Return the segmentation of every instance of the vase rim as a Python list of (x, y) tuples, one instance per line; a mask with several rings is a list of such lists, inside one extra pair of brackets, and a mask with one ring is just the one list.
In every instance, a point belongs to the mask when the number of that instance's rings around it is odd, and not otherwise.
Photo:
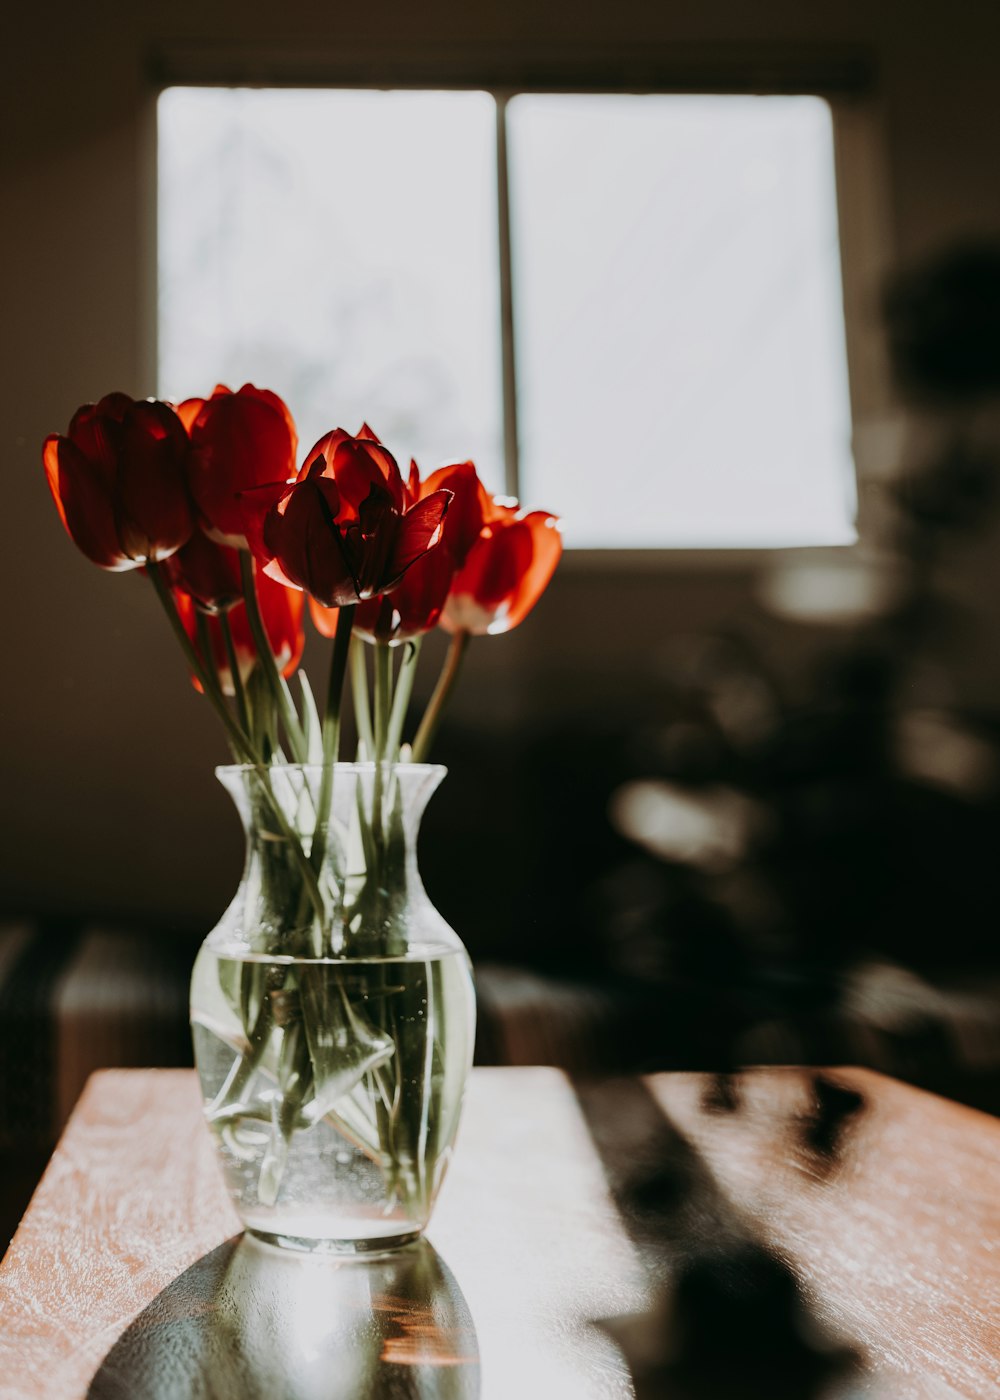
[[(264, 764), (218, 764), (214, 770), (217, 776), (239, 775), (275, 771), (286, 771), (321, 774), (325, 766), (323, 763), (304, 763), (283, 762)], [(445, 765), (435, 763), (395, 762), (383, 761), (383, 765), (398, 772), (407, 771), (425, 775), (433, 773), (444, 775), (447, 771)], [(355, 762), (337, 761), (332, 766), (335, 771), (363, 774), (375, 773), (375, 761)]]

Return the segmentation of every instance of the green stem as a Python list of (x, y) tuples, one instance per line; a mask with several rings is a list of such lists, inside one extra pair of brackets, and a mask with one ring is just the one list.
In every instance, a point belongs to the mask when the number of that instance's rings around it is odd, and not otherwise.
[(388, 643), (376, 641), (374, 661), (375, 745), (375, 757), (377, 764), (385, 760), (391, 707), (392, 671), (391, 651)]
[(329, 765), (336, 761), (339, 740), (344, 682), (350, 648), (354, 616), (354, 606), (340, 607), (331, 658), (326, 703), (323, 719), (323, 765)]
[[(372, 807), (372, 837), (376, 851), (380, 853), (384, 845), (383, 796), (384, 786), (384, 767), (391, 709), (392, 671), (391, 651), (388, 643), (376, 641), (375, 646), (373, 674), (374, 680), (374, 756), (375, 764)], [(376, 872), (377, 882), (380, 872)]]
[(310, 859), (313, 870), (320, 875), (327, 850), (330, 803), (332, 799), (334, 769), (339, 743), (343, 689), (350, 647), (354, 616), (354, 606), (340, 607), (331, 658), (326, 703), (323, 721), (323, 766)]
[(366, 645), (357, 635), (351, 637), (350, 662), (352, 695), (359, 740), (365, 750), (365, 756), (370, 760), (374, 760), (375, 748), (372, 726), (367, 672)]
[(247, 550), (240, 550), (240, 559), (242, 586), (248, 621), (260, 664), (277, 706), (295, 761), (304, 764), (307, 760), (305, 740), (288, 687), (278, 668), (266, 631), (260, 611), (255, 582), (253, 558)]
[(318, 918), (322, 923), (326, 914), (325, 904), (314, 872), (270, 785), (267, 768), (256, 753), (248, 737), (234, 721), (222, 698), (216, 676), (214, 686), (208, 670), (191, 642), (177, 609), (173, 595), (158, 563), (152, 562), (145, 566), (190, 667), (201, 684), (204, 693), (218, 713), (223, 723), (237, 759), (255, 770), (267, 803), (280, 833), (289, 843), (293, 858), (299, 870)]
[(227, 611), (222, 611), (217, 617), (224, 644), (232, 681), (234, 696), (241, 727), (249, 734), (251, 730), (247, 700), (229, 618)]
[[(207, 615), (196, 607), (195, 611), (196, 631), (199, 652), (204, 662), (204, 682), (208, 687), (207, 694), (211, 702), (218, 712), (229, 714), (228, 708), (215, 662), (213, 646)], [(245, 717), (241, 714), (241, 728), (251, 743)], [(239, 761), (239, 753), (229, 741), (235, 758)]]
[(289, 844), (293, 859), (298, 869), (319, 922), (322, 926), (327, 916), (327, 908), (314, 871), (305, 854), (297, 834), (288, 822), (272, 789), (267, 775), (269, 770), (264, 766), (257, 766), (257, 774), (267, 802), (280, 834)]
[(217, 705), (225, 705), (225, 699), (215, 662), (212, 640), (206, 614), (196, 607), (195, 612), (196, 633), (199, 652), (205, 663), (206, 676), (211, 689), (213, 702)]
[(256, 766), (260, 761), (248, 737), (235, 722), (221, 696), (216, 676), (202, 660), (193, 644), (181, 619), (171, 590), (162, 572), (162, 566), (156, 562), (149, 562), (145, 568), (184, 654), (190, 669), (199, 682), (204, 693), (219, 715), (226, 730), (227, 736), (238, 760)]
[(435, 737), (444, 710), (458, 677), (470, 636), (467, 631), (459, 630), (453, 636), (444, 665), (415, 737), (412, 750), (412, 762), (423, 762)]
[(390, 763), (398, 762), (405, 720), (412, 692), (423, 637), (418, 637), (404, 644), (396, 682), (395, 690), (388, 728), (385, 758)]

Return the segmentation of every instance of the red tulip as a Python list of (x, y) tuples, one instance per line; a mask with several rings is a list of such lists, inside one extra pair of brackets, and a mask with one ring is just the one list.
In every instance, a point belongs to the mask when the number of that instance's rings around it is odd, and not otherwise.
[(213, 541), (233, 547), (247, 547), (241, 494), (267, 483), (287, 482), (294, 478), (298, 436), (288, 407), (275, 393), (246, 384), (236, 394), (220, 384), (208, 400), (192, 399), (180, 405), (178, 412), (190, 431), (192, 445), (188, 468), (190, 487), (205, 532)]
[(226, 611), (242, 600), (242, 589), (240, 551), (214, 542), (197, 529), (187, 544), (171, 557), (164, 568), (171, 586), (189, 596), (199, 609), (210, 614)]
[(279, 482), (244, 495), (246, 530), (252, 546), (270, 576), (308, 592), (327, 608), (345, 606), (394, 590), (408, 570), (438, 544), (452, 492), (441, 488), (411, 503), (394, 459), (365, 425), (356, 439), (339, 429), (324, 436), (310, 452), (294, 483), (282, 489)]
[[(265, 630), (278, 666), (286, 678), (294, 672), (301, 658), (305, 640), (303, 625), (304, 598), (301, 592), (289, 589), (258, 572), (256, 578), (258, 599)], [(245, 604), (241, 601), (230, 609), (228, 616), (242, 681), (246, 682), (257, 661), (257, 652), (247, 618)], [(208, 616), (207, 621), (211, 643), (212, 657), (202, 659), (215, 666), (224, 694), (231, 696), (235, 693), (220, 622), (216, 616)], [(197, 631), (197, 606), (192, 596), (177, 589), (174, 594), (182, 621), (196, 649), (200, 649)], [(194, 679), (196, 689), (201, 690), (200, 682)]]
[[(391, 593), (378, 595), (357, 605), (354, 617), (354, 631), (369, 640), (399, 644), (429, 631), (437, 624), (453, 577), (454, 563), (442, 542), (423, 556), (408, 570), (399, 584)], [(335, 634), (339, 609), (324, 607), (310, 596), (310, 612), (315, 626), (322, 635), (332, 638)]]
[(415, 463), (411, 462), (410, 489), (416, 487), (419, 498), (441, 488), (450, 489), (454, 496), (445, 521), (443, 539), (458, 569), (464, 564), (470, 551), (477, 541), (492, 509), (492, 501), (479, 479), (474, 464), (470, 461), (438, 468), (421, 487)]
[[(416, 463), (412, 461), (404, 495), (408, 508), (444, 489), (452, 494), (439, 544), (410, 567), (395, 588), (358, 604), (353, 629), (366, 639), (398, 644), (428, 632), (438, 623), (456, 571), (479, 536), (490, 500), (480, 483), (473, 463), (467, 462), (438, 469), (422, 484)], [(310, 607), (315, 625), (324, 635), (332, 636), (337, 614), (314, 604)]]
[(455, 575), (440, 623), (449, 632), (465, 631), (473, 635), (500, 634), (517, 626), (532, 609), (546, 587), (563, 552), (557, 517), (539, 511), (522, 516), (517, 507), (494, 497), (479, 537)]
[(185, 475), (188, 439), (183, 423), (171, 407), (156, 400), (135, 401), (125, 394), (115, 393), (77, 409), (65, 437), (53, 434), (44, 441), (43, 460), (49, 486), (66, 530), (84, 554), (103, 569), (122, 571), (167, 558), (188, 541), (195, 526)]

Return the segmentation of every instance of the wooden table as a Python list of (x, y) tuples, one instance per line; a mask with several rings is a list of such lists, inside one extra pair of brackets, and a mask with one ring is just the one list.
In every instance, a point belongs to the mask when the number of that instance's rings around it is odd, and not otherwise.
[(982, 1115), (865, 1071), (757, 1070), (728, 1081), (687, 1073), (573, 1086), (559, 1071), (541, 1068), (476, 1070), (457, 1149), (426, 1243), (386, 1260), (357, 1263), (288, 1255), (241, 1237), (204, 1131), (194, 1075), (185, 1071), (106, 1071), (92, 1077), (0, 1269), (0, 1395), (4, 1400), (207, 1397), (248, 1400), (345, 1400), (368, 1396), (498, 1400), (613, 1400), (630, 1396), (849, 1396), (985, 1400), (1000, 1395), (1000, 1123)]

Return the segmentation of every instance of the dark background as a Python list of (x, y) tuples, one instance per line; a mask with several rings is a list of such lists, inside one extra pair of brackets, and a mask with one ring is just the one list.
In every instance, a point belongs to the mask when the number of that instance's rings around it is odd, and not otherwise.
[[(462, 4), (202, 4), (154, 3), (24, 9), (8, 38), (2, 113), (3, 452), (6, 538), (1, 558), (5, 646), (0, 914), (40, 930), (56, 951), (90, 927), (123, 929), (180, 969), (235, 889), (242, 837), (211, 767), (225, 758), (218, 723), (192, 690), (152, 594), (139, 577), (114, 577), (89, 567), (61, 532), (40, 469), (40, 442), (81, 404), (117, 387), (139, 397), (155, 391), (155, 95), (169, 81), (404, 82), (823, 92), (836, 110), (844, 274), (862, 545), (815, 556), (832, 569), (811, 616), (800, 611), (802, 556), (708, 552), (567, 555), (538, 611), (513, 635), (475, 642), (438, 754), (453, 771), (428, 813), (423, 850), (426, 883), (483, 970), (483, 1057), (636, 1065), (837, 1057), (867, 1059), (982, 1103), (990, 1101), (997, 1056), (989, 1030), (996, 971), (997, 719), (1000, 700), (997, 522), (992, 485), (1000, 385), (980, 360), (996, 342), (990, 240), (1000, 230), (999, 15), (994, 3), (759, 3)], [(629, 780), (654, 780), (668, 807), (683, 792), (715, 821), (719, 794), (735, 795), (746, 826), (724, 854), (639, 839), (615, 796)], [(952, 248), (986, 242), (981, 261), (937, 262)], [(417, 691), (426, 697), (442, 647), (432, 638)], [(312, 642), (305, 661), (320, 676), (323, 644)], [(147, 1056), (181, 1054), (168, 1035)], [(886, 323), (886, 288), (905, 279)], [(34, 954), (43, 982), (59, 958)], [(32, 1033), (46, 1042), (43, 993)]]

